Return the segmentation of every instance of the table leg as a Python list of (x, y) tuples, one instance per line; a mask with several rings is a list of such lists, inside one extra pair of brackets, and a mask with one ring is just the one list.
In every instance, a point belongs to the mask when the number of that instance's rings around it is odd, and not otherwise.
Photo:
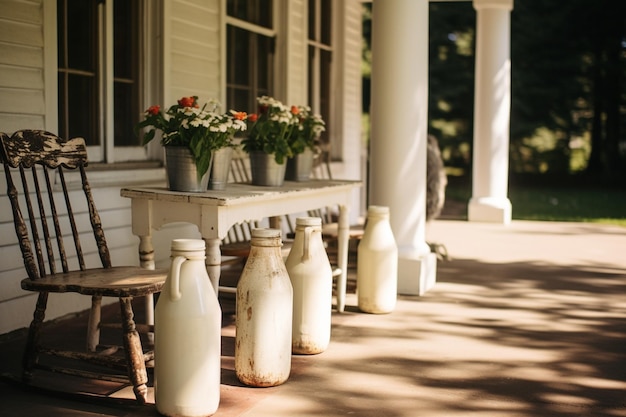
[[(140, 266), (146, 269), (155, 270), (154, 251), (151, 235), (144, 235), (139, 237), (140, 241), (139, 246), (139, 252)], [(147, 325), (154, 325), (154, 296), (151, 294), (145, 297), (145, 320)], [(148, 342), (152, 345), (154, 344), (154, 332), (148, 332), (147, 335)]]
[(221, 262), (220, 239), (205, 239), (206, 245), (206, 258), (205, 262), (208, 274), (210, 279), (216, 295), (218, 295), (220, 274), (221, 274)]
[(342, 273), (337, 278), (337, 284), (336, 288), (337, 292), (337, 312), (343, 312), (345, 308), (345, 304), (347, 281), (348, 253), (349, 237), (349, 207), (340, 204), (339, 208), (338, 231), (337, 240), (338, 238), (338, 265)]

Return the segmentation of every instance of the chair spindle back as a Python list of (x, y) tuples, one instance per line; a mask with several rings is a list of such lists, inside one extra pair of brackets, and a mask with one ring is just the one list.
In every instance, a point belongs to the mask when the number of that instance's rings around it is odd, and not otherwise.
[[(81, 234), (75, 217), (82, 209), (88, 212), (97, 250), (103, 267), (111, 267), (110, 257), (100, 218), (95, 206), (85, 171), (88, 162), (85, 141), (81, 138), (65, 140), (51, 133), (39, 130), (21, 130), (11, 136), (0, 134), (0, 156), (3, 162), (7, 185), (7, 191), (12, 207), (19, 244), (28, 276), (33, 279), (71, 270), (70, 260), (74, 259), (81, 271), (86, 269), (85, 251), (81, 242)], [(73, 207), (70, 201), (71, 188), (65, 174), (67, 170), (74, 171), (78, 170), (86, 207)], [(57, 263), (60, 263), (61, 271), (58, 271)], [(24, 210), (27, 214), (27, 219), (23, 217)]]

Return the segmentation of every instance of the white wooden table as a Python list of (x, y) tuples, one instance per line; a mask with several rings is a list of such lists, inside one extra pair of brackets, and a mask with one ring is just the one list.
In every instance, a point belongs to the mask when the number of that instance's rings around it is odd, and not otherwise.
[(139, 249), (140, 265), (145, 268), (154, 269), (154, 250), (152, 242), (152, 229), (157, 230), (166, 224), (174, 222), (188, 222), (196, 225), (206, 243), (206, 264), (208, 273), (215, 290), (218, 291), (221, 266), (220, 242), (226, 235), (231, 226), (241, 222), (304, 212), (308, 210), (338, 205), (339, 209), (338, 230), (338, 266), (342, 272), (337, 279), (337, 311), (344, 312), (345, 303), (349, 231), (349, 211), (354, 189), (362, 186), (360, 181), (325, 180), (313, 180), (305, 182), (286, 182), (280, 187), (263, 187), (246, 184), (229, 183), (224, 191), (211, 190), (201, 193), (179, 192), (157, 187), (134, 187), (122, 188), (121, 196), (131, 198), (132, 218), (132, 233), (140, 238)]

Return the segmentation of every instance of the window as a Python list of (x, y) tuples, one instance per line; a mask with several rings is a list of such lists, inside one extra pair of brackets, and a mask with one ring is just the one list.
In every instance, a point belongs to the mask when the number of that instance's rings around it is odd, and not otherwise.
[(273, 90), (274, 56), (275, 34), (273, 27), (273, 0), (227, 0), (227, 81), (227, 107), (256, 112), (256, 97), (264, 95), (271, 95)]
[(89, 1), (82, 1), (60, 0), (58, 4), (58, 49), (59, 75), (58, 79), (59, 103), (59, 135), (66, 138), (78, 136), (84, 137), (88, 145), (100, 145), (97, 130), (97, 119), (98, 109), (96, 99), (97, 95), (98, 73), (97, 49), (98, 39), (92, 28), (97, 27), (98, 16), (95, 2)]
[(114, 72), (114, 101), (115, 105), (114, 124), (114, 146), (136, 146), (138, 141), (133, 133), (135, 125), (138, 121), (140, 112), (139, 101), (139, 40), (138, 31), (139, 13), (137, 1), (118, 0), (114, 4), (114, 16), (113, 20), (114, 28), (114, 60), (113, 64)]
[(139, 99), (140, 83), (139, 53), (140, 37), (140, 1), (110, 0), (106, 2), (95, 0), (57, 0), (58, 41), (58, 81), (59, 135), (68, 138), (80, 136), (88, 143), (90, 160), (110, 162), (145, 159), (145, 152), (133, 130), (141, 114)]
[(327, 125), (326, 131), (322, 134), (321, 141), (328, 144), (331, 121), (331, 74), (332, 52), (331, 38), (332, 16), (332, 0), (308, 0), (308, 17), (309, 21), (308, 36), (308, 53), (309, 57), (308, 66), (308, 88), (309, 104), (314, 112), (321, 114)]

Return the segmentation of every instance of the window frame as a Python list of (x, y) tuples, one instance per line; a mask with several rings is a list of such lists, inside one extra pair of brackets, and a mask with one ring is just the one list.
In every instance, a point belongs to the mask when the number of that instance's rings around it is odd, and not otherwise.
[[(147, 150), (137, 139), (137, 146), (115, 146), (115, 136), (114, 132), (115, 118), (114, 88), (115, 84), (113, 59), (114, 53), (114, 2), (127, 0), (110, 0), (105, 2), (98, 1), (96, 5), (96, 25), (93, 29), (96, 40), (96, 48), (93, 57), (96, 61), (96, 98), (94, 103), (96, 107), (95, 124), (95, 133), (99, 144), (87, 146), (90, 161), (110, 164), (116, 162), (143, 161), (147, 160)], [(138, 46), (137, 63), (137, 83), (138, 99), (136, 103), (137, 118), (141, 113), (141, 108), (145, 98), (142, 100), (141, 92), (144, 84), (144, 44), (146, 37), (145, 30), (146, 2), (138, 0), (137, 24), (139, 28), (136, 41)], [(67, 115), (59, 109), (57, 120)], [(60, 37), (64, 34), (57, 32), (57, 36)], [(61, 72), (57, 70), (57, 80)], [(55, 9), (62, 5), (58, 2)], [(62, 91), (56, 93), (62, 95)]]
[[(324, 43), (322, 31), (323, 22), (322, 9), (322, 0), (307, 0), (307, 14), (311, 10), (310, 3), (314, 2), (314, 15), (313, 22), (317, 24), (314, 30), (313, 40), (309, 35), (311, 28), (307, 27), (306, 34), (307, 62), (307, 93), (309, 105), (314, 113), (321, 114), (326, 123), (326, 131), (322, 133), (320, 140), (324, 145), (329, 146), (334, 156), (338, 150), (332, 151), (336, 144), (332, 139), (335, 135), (333, 134), (335, 122), (334, 113), (335, 109), (333, 97), (334, 73), (334, 59), (336, 52), (334, 45), (336, 41), (334, 24), (336, 11), (332, 0), (328, 0), (330, 19), (328, 23), (330, 32), (328, 43)], [(322, 92), (322, 52), (326, 52), (330, 55), (326, 86), (326, 90)], [(311, 20), (310, 15), (308, 20), (309, 27)], [(324, 109), (324, 102), (327, 104)]]
[[(278, 64), (277, 37), (278, 37), (277, 20), (277, 9), (280, 5), (277, 0), (272, 0), (272, 6), (271, 27), (264, 26), (232, 16), (228, 15), (227, 8), (227, 0), (223, 0), (224, 9), (223, 18), (224, 41), (225, 51), (229, 51), (235, 48), (228, 46), (228, 40), (229, 26), (235, 28), (245, 31), (250, 35), (263, 36), (269, 39), (273, 44), (272, 48), (273, 70), (268, 79), (269, 87), (268, 86), (269, 94), (275, 96), (279, 95), (278, 92), (284, 86), (280, 86), (278, 82), (278, 75), (279, 71)], [(256, 112), (256, 98), (259, 94), (258, 79), (257, 75), (250, 76), (252, 82), (249, 89), (250, 93), (249, 102), (246, 104), (251, 108), (239, 108), (229, 100), (231, 85), (228, 80), (230, 68), (229, 56), (227, 52), (223, 55), (224, 63), (224, 89), (225, 103), (228, 108), (236, 107), (240, 110), (252, 112)], [(250, 62), (248, 64), (250, 71), (256, 71), (257, 56), (251, 53), (248, 58)]]

